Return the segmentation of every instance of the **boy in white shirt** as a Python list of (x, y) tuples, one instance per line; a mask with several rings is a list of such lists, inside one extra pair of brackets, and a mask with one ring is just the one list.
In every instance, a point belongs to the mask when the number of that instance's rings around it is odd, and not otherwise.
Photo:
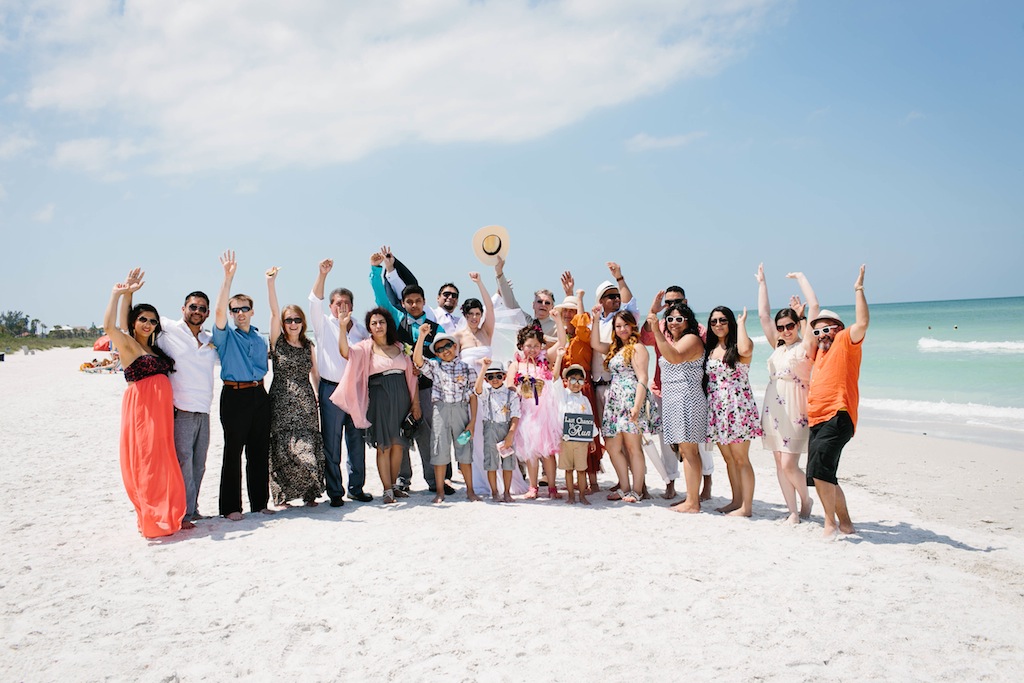
[[(589, 400), (582, 392), (586, 379), (585, 369), (581, 365), (573, 364), (560, 373), (565, 384), (558, 382), (551, 383), (559, 406), (559, 415), (558, 424), (562, 425), (563, 432), (557, 467), (563, 470), (567, 492), (567, 504), (576, 504), (575, 487), (579, 489), (579, 502), (590, 506), (590, 501), (586, 498), (587, 482), (587, 454), (593, 438), (593, 411)], [(555, 370), (556, 374), (560, 368), (565, 349), (559, 349)], [(589, 420), (573, 417), (580, 415), (590, 416)], [(573, 476), (575, 470), (577, 486), (574, 487)]]
[[(490, 358), (481, 358), (480, 363), (483, 371), (478, 374), (474, 388), (482, 413), (484, 465), (493, 500), (497, 502), (513, 502), (510, 491), (515, 461), (515, 456), (512, 450), (514, 439), (520, 416), (520, 405), (517, 393), (504, 385), (506, 372), (499, 363), (493, 363)], [(503, 497), (499, 497), (497, 485), (497, 471), (500, 462), (503, 475), (504, 491)], [(486, 380), (488, 386), (483, 385)]]

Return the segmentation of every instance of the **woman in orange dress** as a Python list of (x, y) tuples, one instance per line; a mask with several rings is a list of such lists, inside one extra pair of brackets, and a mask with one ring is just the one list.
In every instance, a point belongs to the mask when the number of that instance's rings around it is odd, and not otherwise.
[(168, 373), (173, 371), (174, 361), (157, 347), (155, 342), (161, 331), (159, 315), (153, 305), (138, 304), (128, 311), (126, 299), (122, 315), (127, 321), (128, 334), (117, 328), (116, 313), (123, 297), (142, 287), (142, 272), (135, 270), (127, 283), (115, 284), (104, 318), (104, 327), (121, 357), (128, 386), (123, 397), (120, 448), (120, 461), (123, 482), (127, 493), (136, 510), (139, 531), (146, 539), (170, 535), (182, 528), (193, 528), (192, 522), (182, 522), (186, 509), (185, 487), (176, 455), (174, 440), (174, 410)]

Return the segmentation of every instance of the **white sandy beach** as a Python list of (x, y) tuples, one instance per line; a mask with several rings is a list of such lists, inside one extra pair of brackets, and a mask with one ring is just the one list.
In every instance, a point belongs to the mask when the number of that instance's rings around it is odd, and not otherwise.
[[(413, 485), (422, 492), (385, 509), (372, 457), (368, 458), (367, 490), (377, 497), (372, 503), (248, 515), (238, 524), (215, 517), (165, 540), (141, 539), (118, 470), (118, 440), (123, 377), (78, 373), (78, 364), (100, 354), (87, 349), (9, 355), (0, 366), (0, 445), (4, 488), (12, 507), (2, 520), (2, 647), (0, 678), (5, 681), (408, 680), (480, 681), (557, 680), (1021, 680), (1024, 676), (1024, 516), (1019, 499), (1024, 481), (1024, 453), (862, 427), (844, 456), (840, 473), (859, 534), (823, 543), (818, 504), (811, 523), (788, 527), (770, 453), (752, 447), (757, 480), (753, 520), (673, 514), (662, 499), (630, 506), (595, 496), (592, 508), (545, 500), (504, 505), (464, 502), (461, 489), (444, 506), (431, 506), (418, 471)], [(215, 411), (210, 456), (199, 507), (206, 514), (216, 513), (222, 439)], [(729, 493), (721, 457), (716, 458), (715, 506)], [(651, 490), (660, 494), (663, 484), (649, 474)]]

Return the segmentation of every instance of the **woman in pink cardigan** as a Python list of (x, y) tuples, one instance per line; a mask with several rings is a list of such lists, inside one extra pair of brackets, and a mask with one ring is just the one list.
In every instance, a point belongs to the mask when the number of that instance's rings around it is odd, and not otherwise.
[[(383, 308), (375, 308), (366, 313), (365, 324), (372, 337), (350, 347), (345, 334), (339, 335), (339, 352), (348, 362), (340, 383), (329, 399), (351, 416), (356, 426), (364, 431), (366, 443), (376, 448), (378, 472), (384, 488), (383, 503), (388, 504), (394, 503), (396, 497), (408, 497), (407, 493), (397, 490), (394, 486), (401, 464), (403, 449), (407, 442), (401, 433), (401, 426), (409, 412), (417, 420), (421, 418), (416, 379), (411, 362), (397, 338), (397, 330), (392, 316)], [(341, 329), (346, 330), (351, 314), (347, 313), (340, 320)]]

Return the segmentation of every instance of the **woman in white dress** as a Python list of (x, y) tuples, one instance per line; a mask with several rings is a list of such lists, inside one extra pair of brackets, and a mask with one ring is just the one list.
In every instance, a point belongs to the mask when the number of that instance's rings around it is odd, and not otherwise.
[[(482, 359), (491, 357), (495, 323), (495, 314), (493, 305), (485, 306), (483, 302), (492, 301), (478, 272), (469, 272), (470, 279), (477, 284), (481, 295), (480, 299), (469, 298), (463, 303), (461, 308), (466, 324), (453, 333), (459, 344), (461, 360), (471, 367), (478, 368)], [(483, 411), (478, 409), (473, 442), (473, 488), (484, 492), (490, 489), (483, 461)], [(514, 468), (513, 473), (512, 492), (517, 495), (525, 492), (528, 488), (520, 472)]]
[[(801, 332), (807, 333), (807, 320), (817, 315), (819, 307), (815, 294), (804, 274), (799, 272), (789, 273), (786, 277), (797, 280), (807, 304), (802, 304), (797, 296), (791, 297), (789, 307), (782, 309), (772, 318), (762, 263), (755, 276), (759, 284), (759, 318), (766, 338), (773, 351), (768, 360), (769, 379), (763, 404), (761, 420), (763, 433), (762, 442), (765, 449), (773, 451), (777, 470), (777, 477), (789, 512), (788, 523), (795, 524), (809, 517), (812, 505), (808, 492), (805, 473), (799, 467), (800, 454), (807, 452), (808, 438), (807, 398), (810, 382), (812, 363), (801, 340)], [(799, 514), (797, 510), (797, 496), (800, 500)]]

